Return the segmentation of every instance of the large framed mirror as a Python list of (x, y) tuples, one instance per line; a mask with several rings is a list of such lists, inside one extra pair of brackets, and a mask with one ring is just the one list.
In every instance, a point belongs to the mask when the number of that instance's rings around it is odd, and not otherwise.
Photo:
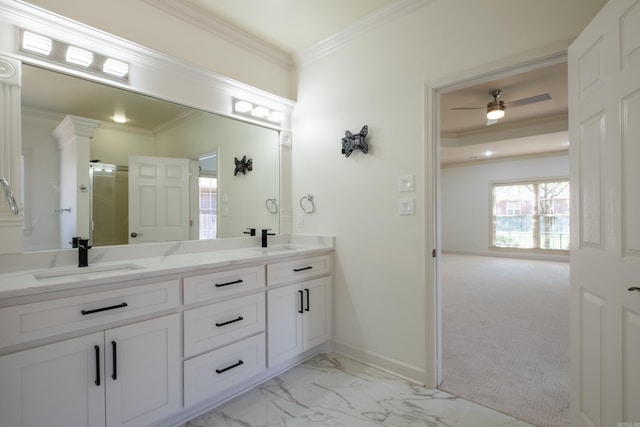
[[(196, 239), (242, 237), (247, 228), (279, 230), (279, 131), (202, 111), (24, 63), (22, 78), (22, 147), (24, 180), (25, 252), (69, 247), (71, 234), (87, 230), (94, 246)], [(171, 183), (166, 192), (177, 196), (162, 202), (146, 196), (149, 180), (139, 181), (135, 173), (139, 168), (170, 161), (182, 165), (182, 189)], [(56, 140), (55, 131), (69, 117), (95, 121), (95, 127), (87, 138), (89, 158), (81, 160), (76, 153), (69, 159), (64, 155), (66, 140)], [(76, 182), (79, 187), (86, 186), (89, 204), (85, 207), (82, 200), (62, 201), (61, 175), (75, 168), (86, 170), (89, 182)], [(86, 227), (77, 213), (89, 208)], [(238, 167), (244, 158), (250, 169)], [(164, 216), (170, 224), (159, 224)]]

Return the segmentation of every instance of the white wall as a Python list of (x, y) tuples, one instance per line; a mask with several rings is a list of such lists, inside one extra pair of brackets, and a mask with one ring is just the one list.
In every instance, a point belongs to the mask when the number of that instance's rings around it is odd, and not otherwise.
[[(381, 25), (318, 59), (299, 67), (298, 102), (294, 111), (293, 146), (294, 208), (300, 195), (312, 193), (317, 201), (316, 213), (305, 216), (305, 227), (294, 229), (299, 232), (336, 234), (334, 281), (336, 348), (370, 360), (420, 381), (425, 381), (426, 351), (425, 309), (426, 265), (432, 248), (426, 248), (425, 229), (425, 134), (425, 84), (487, 64), (574, 38), (603, 4), (602, 0), (531, 1), (471, 0), (450, 0), (435, 2), (393, 22)], [(370, 154), (355, 153), (348, 159), (340, 154), (340, 142), (345, 130), (358, 131), (364, 123), (369, 125)], [(416, 192), (399, 194), (396, 181), (402, 173), (416, 176)], [(416, 199), (414, 216), (398, 216), (398, 199), (410, 195)]]
[(531, 180), (549, 178), (569, 178), (569, 165), (568, 152), (558, 155), (515, 160), (491, 161), (475, 164), (446, 167), (441, 170), (441, 210), (442, 250), (472, 254), (501, 256), (506, 255), (502, 251), (497, 254), (489, 249), (491, 234), (490, 226), (491, 206), (491, 182), (506, 181)]

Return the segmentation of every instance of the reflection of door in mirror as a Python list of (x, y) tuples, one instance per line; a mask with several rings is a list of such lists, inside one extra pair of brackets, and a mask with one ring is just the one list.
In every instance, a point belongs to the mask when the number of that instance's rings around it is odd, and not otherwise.
[(98, 163), (91, 163), (90, 168), (90, 179), (92, 231), (91, 237), (92, 245), (97, 246), (119, 245), (128, 243), (128, 166), (122, 166)]
[(198, 163), (198, 198), (198, 205), (197, 228), (194, 223), (194, 228), (198, 229), (198, 239), (215, 239), (217, 236), (217, 172), (218, 168), (217, 159), (217, 153), (210, 153), (199, 158)]
[(180, 158), (157, 157), (147, 156), (129, 156), (129, 243), (139, 243), (189, 240), (189, 160)]

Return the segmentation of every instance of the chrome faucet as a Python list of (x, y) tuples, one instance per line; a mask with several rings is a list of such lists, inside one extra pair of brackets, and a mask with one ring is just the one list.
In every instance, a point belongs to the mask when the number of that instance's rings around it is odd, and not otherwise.
[(262, 229), (261, 231), (262, 243), (261, 247), (266, 248), (267, 246), (267, 236), (271, 235), (272, 236), (276, 234), (274, 233), (269, 233), (267, 232), (271, 229)]
[(79, 238), (78, 240), (79, 258), (78, 267), (87, 267), (88, 265), (88, 251), (92, 246), (89, 245), (89, 239), (85, 239)]

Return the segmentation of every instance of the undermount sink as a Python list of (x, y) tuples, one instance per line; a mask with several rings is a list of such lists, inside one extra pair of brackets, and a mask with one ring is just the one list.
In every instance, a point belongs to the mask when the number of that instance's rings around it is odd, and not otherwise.
[(281, 244), (283, 245), (275, 245), (269, 246), (265, 248), (261, 247), (257, 248), (260, 252), (266, 253), (270, 252), (289, 251), (294, 251), (304, 249), (305, 247), (297, 245), (285, 244)]
[(144, 267), (134, 264), (118, 264), (114, 265), (102, 266), (79, 267), (60, 269), (54, 269), (50, 271), (34, 274), (34, 278), (38, 280), (79, 275), (84, 275), (92, 273), (99, 273), (119, 271), (134, 270), (143, 269)]

